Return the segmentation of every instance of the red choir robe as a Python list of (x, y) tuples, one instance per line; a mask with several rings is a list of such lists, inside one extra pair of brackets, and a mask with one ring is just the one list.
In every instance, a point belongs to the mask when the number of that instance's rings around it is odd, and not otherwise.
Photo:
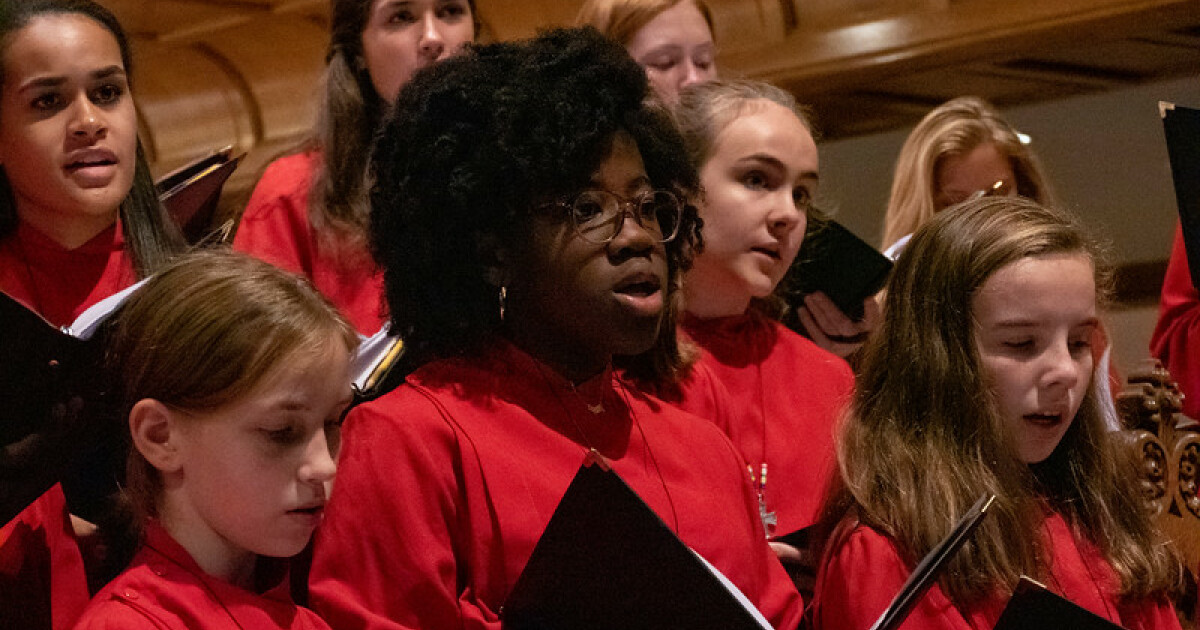
[(252, 193), (235, 234), (233, 249), (253, 255), (282, 268), (307, 277), (317, 289), (342, 311), (360, 333), (368, 336), (377, 332), (385, 321), (383, 301), (383, 277), (367, 251), (336, 250), (319, 237), (310, 220), (308, 203), (313, 176), (320, 160), (319, 152), (305, 152), (282, 157), (269, 165)]
[(55, 326), (70, 325), (86, 308), (138, 281), (131, 259), (127, 254), (120, 221), (77, 248), (68, 250), (35, 228), (25, 223), (19, 223), (14, 233), (0, 241), (0, 290), (30, 307)]
[(1183, 414), (1195, 419), (1200, 417), (1200, 296), (1192, 283), (1187, 256), (1181, 230), (1177, 227), (1173, 246), (1161, 291), (1159, 317), (1150, 342), (1150, 353), (1164, 363), (1184, 395)]
[(312, 611), (295, 605), (290, 598), (286, 573), (281, 571), (263, 593), (256, 593), (231, 584), (205, 573), (186, 550), (180, 545), (155, 521), (147, 521), (145, 544), (127, 569), (98, 593), (76, 625), (76, 630), (279, 630), (328, 630), (329, 626)]
[(800, 597), (764, 541), (744, 466), (730, 442), (713, 426), (643, 394), (609, 371), (576, 387), (511, 344), (500, 341), (483, 356), (439, 361), (423, 366), (395, 391), (352, 410), (346, 421), (340, 467), (326, 519), (318, 533), (309, 584), (311, 605), (334, 627), (386, 629), (500, 628), (499, 611), (590, 446), (611, 460), (612, 467), (679, 537), (729, 578), (776, 628), (796, 628), (803, 607)]
[(836, 421), (850, 398), (855, 379), (847, 362), (751, 308), (747, 315), (712, 319), (684, 318), (683, 332), (704, 350), (696, 365), (701, 369), (685, 380), (678, 392), (663, 394), (689, 412), (714, 421), (729, 436), (748, 465), (757, 487), (762, 483), (762, 463), (767, 463), (766, 485), (761, 487), (766, 510), (775, 514), (774, 535), (786, 535), (816, 522), (822, 499), (835, 464), (833, 447)]
[[(819, 573), (813, 607), (814, 630), (866, 630), (877, 620), (911, 573), (911, 565), (904, 561), (891, 539), (869, 527), (859, 526), (846, 537), (840, 546), (827, 554)], [(1044, 522), (1043, 532), (1052, 556), (1049, 574), (1039, 579), (1053, 592), (1098, 615), (1130, 630), (1178, 630), (1180, 625), (1172, 605), (1166, 601), (1121, 601), (1118, 595), (1119, 582), (1115, 573), (1093, 545), (1075, 537), (1066, 521), (1059, 514), (1051, 513)], [(968, 610), (959, 612), (939, 586), (935, 584), (919, 601), (899, 628), (903, 630), (990, 630), (998, 620), (1011, 594), (1006, 592)]]
[[(0, 528), (0, 627), (45, 628), (64, 629), (70, 627), (86, 605), (89, 596), (81, 553), (75, 539), (62, 489), (56, 484), (14, 519)], [(33, 309), (55, 325), (68, 325), (92, 304), (132, 284), (137, 279), (131, 260), (127, 254), (120, 221), (77, 248), (68, 250), (28, 224), (20, 223), (14, 233), (0, 241), (0, 289)]]

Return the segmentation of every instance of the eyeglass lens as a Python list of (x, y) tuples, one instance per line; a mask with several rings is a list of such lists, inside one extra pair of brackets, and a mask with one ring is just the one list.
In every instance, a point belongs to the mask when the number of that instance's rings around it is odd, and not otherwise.
[(668, 242), (676, 236), (680, 219), (681, 208), (678, 200), (672, 193), (665, 191), (650, 191), (633, 200), (626, 201), (607, 191), (593, 190), (581, 193), (571, 205), (572, 219), (579, 234), (589, 241), (601, 243), (613, 240), (621, 230), (626, 206), (638, 222), (661, 242)]

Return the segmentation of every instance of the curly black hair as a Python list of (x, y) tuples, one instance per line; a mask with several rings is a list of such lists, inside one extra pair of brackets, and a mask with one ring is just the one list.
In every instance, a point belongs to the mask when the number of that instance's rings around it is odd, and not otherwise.
[[(622, 48), (591, 28), (551, 30), (529, 41), (472, 46), (464, 54), (420, 71), (403, 90), (377, 136), (372, 161), (370, 237), (373, 254), (383, 269), (392, 329), (405, 337), (410, 368), (431, 359), (471, 353), (498, 328), (497, 287), (486, 277), (492, 263), (486, 242), (513, 247), (530, 228), (534, 209), (547, 201), (581, 192), (606, 155), (617, 131), (625, 131), (635, 140), (653, 185), (691, 200), (699, 189), (698, 175), (687, 159), (682, 141), (666, 113), (647, 104), (648, 86), (644, 72)], [(642, 355), (615, 359), (635, 377), (650, 380), (673, 379), (684, 364), (674, 338), (675, 304), (679, 280), (700, 245), (700, 219), (690, 203), (685, 207), (679, 236), (668, 245), (668, 311), (655, 347)]]

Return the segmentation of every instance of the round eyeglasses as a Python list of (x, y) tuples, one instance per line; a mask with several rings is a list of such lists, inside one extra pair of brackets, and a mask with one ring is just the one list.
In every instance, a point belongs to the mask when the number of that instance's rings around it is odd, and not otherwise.
[(653, 190), (639, 195), (632, 199), (627, 199), (605, 190), (585, 190), (570, 201), (559, 201), (547, 204), (567, 209), (569, 217), (577, 234), (586, 241), (596, 244), (605, 244), (615, 239), (622, 229), (626, 214), (631, 216), (659, 242), (665, 243), (673, 240), (678, 234), (683, 205), (673, 193), (663, 190)]

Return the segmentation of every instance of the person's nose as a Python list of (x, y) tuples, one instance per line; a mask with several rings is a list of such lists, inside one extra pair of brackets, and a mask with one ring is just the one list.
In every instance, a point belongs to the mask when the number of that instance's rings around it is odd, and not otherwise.
[(1041, 377), (1041, 384), (1043, 388), (1049, 389), (1053, 388), (1067, 390), (1071, 390), (1085, 377), (1083, 373), (1084, 367), (1072, 351), (1069, 340), (1063, 340), (1054, 344), (1047, 350), (1044, 367)]
[(649, 252), (661, 242), (658, 225), (652, 217), (639, 217), (635, 208), (630, 202), (622, 205), (621, 211), (616, 220), (620, 222), (616, 227), (616, 233), (610, 244), (610, 251), (634, 254)]
[(331, 481), (336, 474), (336, 456), (337, 446), (335, 442), (337, 438), (331, 437), (326, 430), (318, 430), (306, 446), (303, 460), (298, 474), (302, 482), (313, 484), (324, 484)]
[(440, 59), (446, 50), (445, 39), (441, 31), (442, 25), (434, 11), (428, 11), (423, 18), (421, 38), (419, 44), (422, 56), (432, 60)]
[(691, 85), (708, 81), (715, 78), (715, 72), (711, 66), (704, 66), (689, 60), (683, 62), (685, 65), (685, 73), (682, 81), (679, 87), (681, 88)]
[(103, 137), (107, 128), (102, 109), (84, 95), (80, 95), (71, 106), (73, 110), (69, 130), (72, 137), (84, 140), (89, 143)]
[(778, 238), (798, 228), (803, 230), (807, 220), (807, 208), (798, 203), (793, 196), (792, 192), (789, 188), (783, 187), (770, 199), (771, 207), (767, 216), (769, 231)]

